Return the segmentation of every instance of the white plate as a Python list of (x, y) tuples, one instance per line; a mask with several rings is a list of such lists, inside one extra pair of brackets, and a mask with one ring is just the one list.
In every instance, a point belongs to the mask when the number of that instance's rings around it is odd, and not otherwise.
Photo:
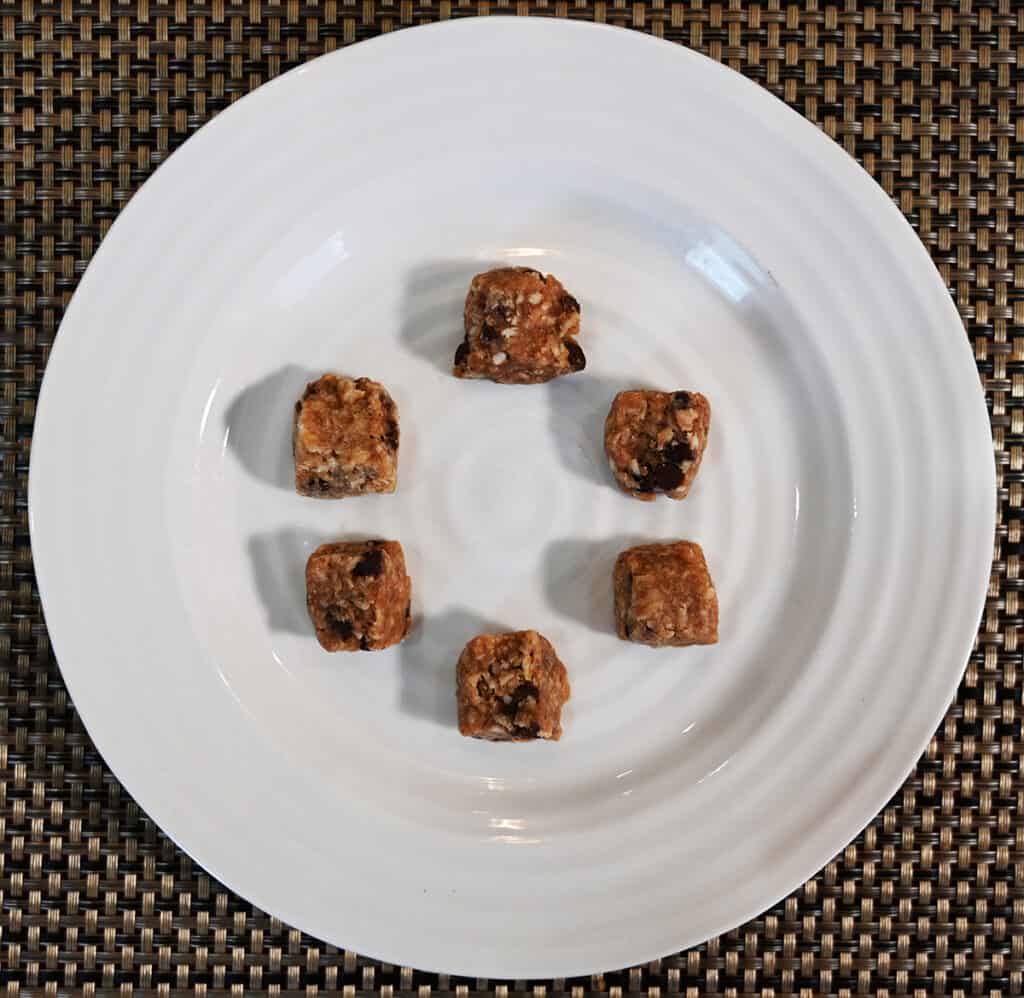
[[(953, 696), (982, 608), (994, 523), (994, 474), (986, 415), (970, 350), (949, 296), (910, 228), (876, 185), (840, 149), (767, 93), (704, 58), (638, 34), (556, 21), (482, 20), (407, 31), (314, 62), (258, 90), (193, 137), (134, 198), (103, 243), (71, 304), (47, 371), (34, 439), (30, 497), (34, 556), (50, 632), (75, 704), (106, 761), (151, 817), (218, 879), (313, 935), (393, 962), (498, 978), (572, 975), (653, 959), (731, 927), (775, 902), (839, 851), (899, 787)], [(501, 261), (554, 271), (582, 303), (586, 373), (530, 389), (456, 381), (448, 374), (469, 276)], [(306, 379), (329, 368), (383, 380), (399, 402), (403, 433), (398, 494), (337, 502), (301, 499), (290, 489), (290, 413)], [(497, 627), (541, 629), (568, 663), (574, 689), (561, 744), (495, 745), (460, 738), (454, 726), (453, 664), (469, 636)], [(414, 581), (415, 633), (402, 647), (370, 656), (321, 653), (304, 614), (304, 558), (325, 538), (372, 535), (401, 539)], [(721, 643), (711, 648), (658, 651), (620, 642), (612, 635), (610, 573), (615, 552), (638, 539), (689, 537), (703, 544), (722, 599)], [(687, 501), (640, 504), (614, 489), (601, 454), (602, 417), (618, 388), (700, 388), (715, 410), (705, 465)]]

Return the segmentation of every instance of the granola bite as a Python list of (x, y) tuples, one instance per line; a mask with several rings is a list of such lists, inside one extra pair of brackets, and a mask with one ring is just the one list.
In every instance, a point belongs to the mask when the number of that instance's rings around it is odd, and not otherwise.
[(628, 549), (618, 556), (613, 573), (616, 630), (620, 638), (656, 647), (715, 644), (718, 640), (718, 600), (701, 547), (694, 542), (680, 541), (673, 543), (646, 544)]
[(611, 470), (619, 486), (633, 497), (645, 501), (653, 501), (658, 491), (672, 499), (681, 500), (687, 495), (698, 472), (707, 441), (711, 415), (709, 402), (701, 393), (690, 391), (663, 392), (644, 390), (619, 392), (613, 401), (605, 423), (605, 449)]
[(350, 379), (326, 374), (307, 386), (300, 400), (296, 403), (293, 445), (296, 491), (302, 495), (324, 498), (340, 498), (370, 493), (390, 493), (396, 490), (399, 431), (397, 407), (387, 390), (380, 384), (367, 378)]
[(386, 539), (323, 544), (308, 559), (306, 570), (307, 608), (321, 646), (328, 651), (371, 651), (383, 649), (402, 641), (408, 633), (411, 620), (411, 581), (406, 572), (404, 553), (400, 543)]
[(562, 706), (570, 697), (570, 687), (566, 670), (549, 641), (535, 630), (478, 635), (465, 646), (457, 665), (457, 695), (459, 730), (465, 736), (502, 741), (517, 741), (539, 739), (559, 740), (562, 733), (560, 719)]
[(538, 384), (584, 369), (587, 361), (575, 338), (579, 332), (580, 305), (555, 277), (522, 266), (493, 269), (473, 277), (466, 300), (464, 317), (465, 335), (455, 354), (453, 372), (456, 377), (482, 379), (509, 384)]

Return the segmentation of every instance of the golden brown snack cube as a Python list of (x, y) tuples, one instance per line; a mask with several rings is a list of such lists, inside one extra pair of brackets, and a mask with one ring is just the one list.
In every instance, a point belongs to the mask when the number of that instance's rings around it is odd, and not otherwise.
[(516, 741), (539, 739), (559, 740), (562, 733), (560, 721), (562, 707), (571, 693), (566, 669), (549, 641), (535, 630), (513, 632), (477, 635), (465, 647), (457, 664), (457, 696), (459, 729), (463, 735), (491, 740)]
[(640, 545), (622, 552), (616, 560), (613, 579), (616, 630), (620, 638), (657, 647), (717, 643), (719, 610), (717, 596), (701, 547), (691, 541)]
[(307, 607), (320, 644), (327, 651), (370, 651), (383, 649), (402, 641), (408, 632), (411, 620), (411, 580), (407, 574), (402, 546), (396, 541), (369, 540), (323, 544), (308, 559), (306, 569)]
[(396, 489), (399, 431), (397, 407), (387, 390), (380, 384), (367, 378), (350, 379), (327, 373), (307, 386), (296, 406), (293, 444), (296, 490), (302, 495), (325, 498), (340, 498), (370, 493), (392, 493)]
[(611, 470), (620, 487), (635, 498), (651, 502), (659, 491), (676, 501), (687, 495), (699, 469), (707, 441), (711, 415), (709, 402), (701, 393), (690, 391), (663, 392), (647, 390), (621, 391), (613, 400), (605, 425), (605, 449)]
[(528, 268), (506, 266), (473, 277), (466, 300), (464, 316), (465, 336), (455, 354), (453, 370), (456, 377), (482, 379), (511, 384), (537, 384), (584, 369), (587, 360), (575, 337), (579, 333), (580, 306), (556, 278)]

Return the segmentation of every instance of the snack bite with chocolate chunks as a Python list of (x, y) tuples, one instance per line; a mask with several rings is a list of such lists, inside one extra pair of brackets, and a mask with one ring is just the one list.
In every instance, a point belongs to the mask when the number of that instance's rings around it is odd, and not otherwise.
[(686, 496), (698, 472), (707, 441), (711, 415), (709, 402), (701, 393), (690, 391), (663, 392), (647, 390), (621, 391), (613, 401), (605, 423), (605, 449), (611, 471), (620, 487), (635, 498), (651, 502), (659, 491), (672, 499), (681, 500)]
[(466, 300), (464, 315), (465, 336), (455, 353), (453, 372), (459, 378), (484, 379), (507, 384), (538, 384), (585, 369), (586, 358), (576, 339), (580, 325), (580, 305), (555, 277), (524, 267), (505, 267), (478, 274), (472, 280)]
[(396, 490), (399, 435), (397, 407), (387, 390), (380, 384), (367, 378), (350, 379), (327, 374), (308, 385), (295, 407), (293, 446), (296, 491), (303, 495), (322, 498), (341, 498), (369, 493), (390, 493)]
[(459, 729), (462, 735), (497, 741), (520, 741), (538, 739), (558, 740), (562, 733), (560, 721), (562, 707), (571, 693), (566, 669), (549, 641), (535, 630), (477, 635), (465, 646), (457, 665), (457, 696)]
[(307, 561), (306, 574), (307, 608), (321, 646), (328, 651), (375, 651), (400, 643), (408, 633), (411, 621), (411, 580), (407, 574), (403, 549), (398, 541), (368, 540), (324, 544), (317, 548)]

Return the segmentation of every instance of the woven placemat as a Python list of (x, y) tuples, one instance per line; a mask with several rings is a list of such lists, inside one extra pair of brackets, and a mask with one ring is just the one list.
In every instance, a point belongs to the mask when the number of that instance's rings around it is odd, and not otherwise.
[[(188, 993), (343, 990), (348, 994), (479, 996), (629, 994), (1020, 994), (1024, 985), (1024, 824), (1022, 804), (1021, 508), (1024, 497), (1024, 223), (1024, 5), (1018, 0), (757, 3), (504, 0), (132, 0), (0, 0), (0, 203), (2, 210), (0, 373), (0, 983), (10, 993)], [(26, 485), (35, 398), (64, 307), (107, 228), (138, 186), (182, 141), (230, 102), (299, 62), (385, 31), (437, 19), (488, 13), (540, 14), (603, 21), (655, 34), (706, 53), (766, 87), (824, 130), (862, 163), (914, 225), (958, 304), (988, 393), (998, 466), (1000, 515), (989, 602), (956, 702), (904, 788), (862, 835), (814, 878), (760, 918), (702, 946), (640, 967), (580, 980), (506, 983), (453, 978), (383, 965), (317, 942), (249, 905), (198, 869), (151, 824), (103, 765), (71, 704), (49, 647), (35, 588), (28, 535)]]

